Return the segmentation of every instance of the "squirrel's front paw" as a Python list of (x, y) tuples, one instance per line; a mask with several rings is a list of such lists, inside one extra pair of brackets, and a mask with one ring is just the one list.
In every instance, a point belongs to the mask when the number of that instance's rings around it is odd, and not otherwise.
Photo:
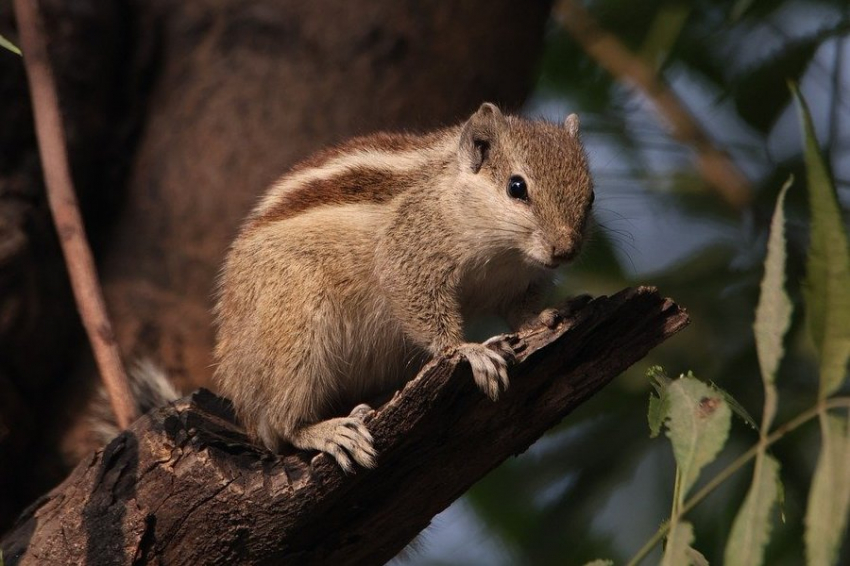
[(504, 355), (492, 350), (486, 344), (469, 343), (458, 346), (457, 351), (466, 358), (471, 367), (474, 379), (479, 388), (494, 401), (498, 399), (500, 391), (507, 390), (509, 384), (507, 372), (507, 366)]

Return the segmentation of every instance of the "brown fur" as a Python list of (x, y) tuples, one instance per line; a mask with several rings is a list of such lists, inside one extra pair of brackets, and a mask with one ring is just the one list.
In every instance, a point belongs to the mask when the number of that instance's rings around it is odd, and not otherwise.
[(443, 130), (424, 134), (418, 134), (407, 132), (381, 132), (368, 136), (362, 136), (356, 137), (334, 146), (319, 151), (293, 166), (289, 173), (294, 173), (308, 169), (320, 167), (335, 157), (357, 150), (367, 150), (404, 151), (428, 145), (443, 134)]
[(280, 221), (295, 216), (315, 207), (363, 203), (385, 203), (412, 185), (417, 179), (416, 171), (406, 175), (368, 167), (355, 167), (344, 174), (326, 179), (318, 179), (307, 182), (298, 190), (287, 193), (271, 208), (249, 222), (246, 229), (251, 230), (270, 222)]
[[(356, 404), (395, 389), (413, 376), (430, 355), (449, 350), (459, 351), (470, 362), (477, 385), (494, 400), (508, 384), (504, 354), (498, 346), (464, 343), (464, 323), (476, 315), (499, 314), (516, 326), (533, 314), (553, 274), (549, 267), (572, 258), (580, 247), (593, 191), (577, 129), (503, 116), (494, 106), (485, 104), (465, 124), (423, 136), (384, 134), (354, 140), (299, 164), (269, 191), (232, 246), (221, 275), (218, 305), (217, 379), (222, 392), (230, 397), (250, 434), (274, 450), (282, 439), (300, 448), (321, 450), (333, 455), (344, 469), (352, 469), (352, 459), (363, 466), (375, 465), (371, 437), (357, 416), (345, 416)], [(510, 198), (505, 192), (510, 175), (523, 175), (528, 185), (528, 201)]]

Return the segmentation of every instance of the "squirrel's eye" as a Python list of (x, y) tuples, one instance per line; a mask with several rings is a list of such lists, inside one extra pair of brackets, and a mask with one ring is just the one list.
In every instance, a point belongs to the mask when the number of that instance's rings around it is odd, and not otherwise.
[(592, 192), (590, 198), (589, 203), (592, 205), (595, 201), (595, 192)]
[(527, 185), (524, 179), (518, 175), (514, 175), (509, 180), (507, 191), (508, 196), (512, 198), (522, 200), (524, 201), (528, 199)]

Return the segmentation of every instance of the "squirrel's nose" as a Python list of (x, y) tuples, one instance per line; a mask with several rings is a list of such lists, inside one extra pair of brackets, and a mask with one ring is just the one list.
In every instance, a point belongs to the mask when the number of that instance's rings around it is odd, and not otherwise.
[(551, 246), (551, 254), (554, 260), (559, 262), (564, 261), (568, 261), (574, 258), (578, 253), (580, 246), (580, 240), (574, 229), (567, 227), (560, 227), (556, 232), (555, 242)]

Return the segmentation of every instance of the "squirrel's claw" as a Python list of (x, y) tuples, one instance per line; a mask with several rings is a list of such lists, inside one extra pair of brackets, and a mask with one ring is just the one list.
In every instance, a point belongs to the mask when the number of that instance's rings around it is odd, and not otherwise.
[[(354, 416), (336, 418), (310, 425), (298, 431), (293, 443), (297, 448), (319, 450), (333, 457), (346, 473), (354, 472), (354, 465), (352, 460), (361, 466), (368, 468), (373, 468), (377, 465), (375, 460), (377, 453), (373, 446), (373, 438), (358, 414)], [(352, 412), (359, 411), (365, 406), (367, 412), (371, 409), (366, 405), (360, 405)]]
[(501, 392), (507, 390), (509, 383), (507, 372), (507, 365), (504, 354), (495, 351), (485, 344), (466, 343), (456, 349), (470, 364), (475, 382), (482, 391), (495, 402)]

